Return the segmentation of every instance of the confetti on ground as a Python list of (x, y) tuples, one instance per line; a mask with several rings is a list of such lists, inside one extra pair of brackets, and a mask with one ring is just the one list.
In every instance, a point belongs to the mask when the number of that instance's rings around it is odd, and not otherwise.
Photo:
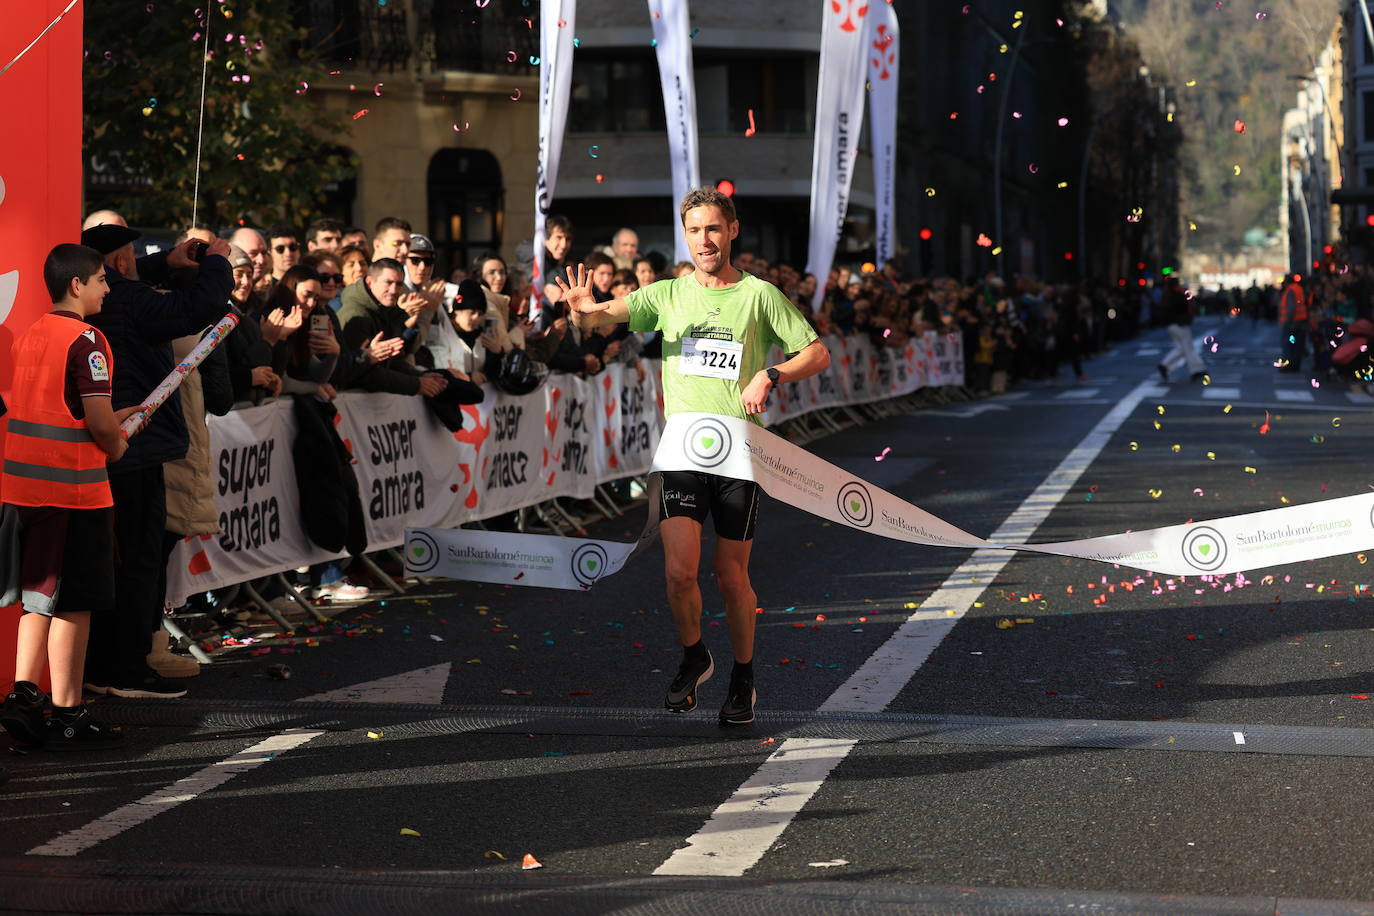
[(505, 861), (506, 857), (501, 852), (494, 850), (489, 850), (483, 853), (483, 857), (489, 859), (493, 858)]
[(366, 736), (370, 739), (376, 740), (380, 739), (384, 736), (384, 732), (378, 731), (368, 731)]
[(831, 860), (811, 862), (807, 863), (809, 867), (824, 868), (841, 866), (850, 864), (848, 860), (839, 858)]
[(356, 121), (357, 120), (365, 116), (369, 113), (369, 109), (361, 109), (352, 116), (352, 119)]
[(522, 870), (531, 870), (544, 867), (531, 853), (526, 853), (522, 859), (521, 866)]
[(399, 832), (401, 836), (409, 836), (418, 837), (422, 836), (419, 832), (408, 827), (406, 828), (401, 828)]

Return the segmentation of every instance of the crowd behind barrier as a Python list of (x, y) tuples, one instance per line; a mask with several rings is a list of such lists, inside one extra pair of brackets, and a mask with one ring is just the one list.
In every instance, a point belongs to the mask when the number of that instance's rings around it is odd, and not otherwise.
[[(658, 361), (641, 374), (616, 364), (591, 379), (559, 373), (534, 392), (517, 396), (489, 389), (481, 403), (464, 406), (464, 429), (450, 433), (413, 396), (343, 392), (336, 398), (337, 431), (349, 452), (369, 552), (400, 546), (407, 527), (453, 528), (560, 498), (592, 499), (598, 485), (648, 472), (664, 421)], [(347, 493), (319, 493), (326, 486), (310, 467), (297, 465), (294, 444), (300, 434), (292, 401), (279, 399), (208, 419), (218, 534), (184, 537), (169, 558), (167, 600), (174, 607), (185, 603), (188, 596), (344, 557), (348, 552), (319, 545), (307, 532), (301, 507), (304, 491), (339, 502)], [(830, 369), (813, 378), (780, 386), (763, 420), (771, 425), (825, 409), (875, 402), (928, 388), (963, 384), (962, 342), (957, 332), (947, 335), (928, 331), (901, 349), (876, 348), (863, 337), (825, 339), (833, 355)]]

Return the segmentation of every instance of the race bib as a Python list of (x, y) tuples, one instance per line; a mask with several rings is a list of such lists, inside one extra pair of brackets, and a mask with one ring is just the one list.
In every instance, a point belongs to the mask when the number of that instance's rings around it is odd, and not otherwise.
[(682, 347), (679, 363), (680, 374), (737, 381), (740, 377), (743, 344), (731, 341), (686, 337), (681, 340)]

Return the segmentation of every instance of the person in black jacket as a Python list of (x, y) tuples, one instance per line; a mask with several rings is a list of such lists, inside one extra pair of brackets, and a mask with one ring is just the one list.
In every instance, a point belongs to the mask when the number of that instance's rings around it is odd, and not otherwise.
[[(163, 608), (159, 591), (166, 512), (163, 464), (185, 457), (188, 445), (187, 427), (178, 395), (174, 393), (129, 446), (123, 461), (111, 468), (110, 481), (115, 503), (116, 567), (116, 609), (94, 621), (88, 651), (85, 687), (95, 693), (137, 697), (181, 697), (186, 688), (158, 676), (145, 662), (152, 633), (160, 625)], [(119, 361), (113, 380), (113, 405), (116, 410), (140, 404), (175, 366), (171, 342), (218, 322), (229, 310), (229, 294), (233, 284), (228, 242), (220, 239), (203, 249), (205, 243), (191, 239), (167, 252), (136, 259), (132, 243), (140, 234), (124, 226), (106, 223), (82, 232), (82, 243), (104, 254), (109, 290), (102, 312), (91, 321), (105, 336)], [(166, 281), (169, 271), (195, 266), (192, 251), (200, 250), (199, 270), (189, 289), (163, 292), (150, 284)]]

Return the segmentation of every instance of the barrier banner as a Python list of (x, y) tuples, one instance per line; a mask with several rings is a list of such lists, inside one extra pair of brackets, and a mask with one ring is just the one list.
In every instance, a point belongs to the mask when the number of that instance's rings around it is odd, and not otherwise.
[(672, 189), (672, 224), (675, 230), (675, 261), (691, 261), (691, 254), (684, 237), (678, 206), (688, 192), (700, 186), (698, 158), (698, 133), (688, 0), (648, 0), (667, 125)]
[(811, 309), (818, 312), (826, 289), (826, 282), (846, 216), (863, 117), (869, 28), (865, 24), (871, 0), (823, 0), (821, 47), (816, 105), (809, 227), (810, 231), (806, 272), (816, 275), (817, 283)]
[(893, 4), (878, 2), (871, 4), (868, 20), (871, 32), (868, 38), (868, 73), (870, 117), (870, 140), (874, 173), (875, 205), (875, 238), (876, 262), (880, 266), (895, 255), (895, 186), (899, 53), (899, 29), (896, 9)]
[(344, 393), (336, 402), (340, 415), (336, 429), (353, 456), (353, 465), (363, 509), (368, 544), (378, 547), (400, 543), (407, 525), (444, 525), (452, 516), (461, 479), (458, 444), (433, 416), (421, 398), (396, 394), (372, 394)]
[(167, 596), (174, 606), (184, 603), (185, 596), (337, 557), (313, 544), (303, 532), (292, 446), (296, 428), (290, 398), (262, 406), (235, 410), (223, 416), (209, 416), (210, 446), (219, 534), (182, 539), (169, 559)]
[(538, 168), (536, 178), (533, 241), (533, 263), (530, 276), (532, 286), (530, 314), (539, 316), (543, 286), (552, 280), (542, 276), (545, 251), (545, 220), (549, 212), (555, 188), (569, 105), (574, 47), (576, 0), (542, 0), (540, 7), (540, 72), (538, 155)]

